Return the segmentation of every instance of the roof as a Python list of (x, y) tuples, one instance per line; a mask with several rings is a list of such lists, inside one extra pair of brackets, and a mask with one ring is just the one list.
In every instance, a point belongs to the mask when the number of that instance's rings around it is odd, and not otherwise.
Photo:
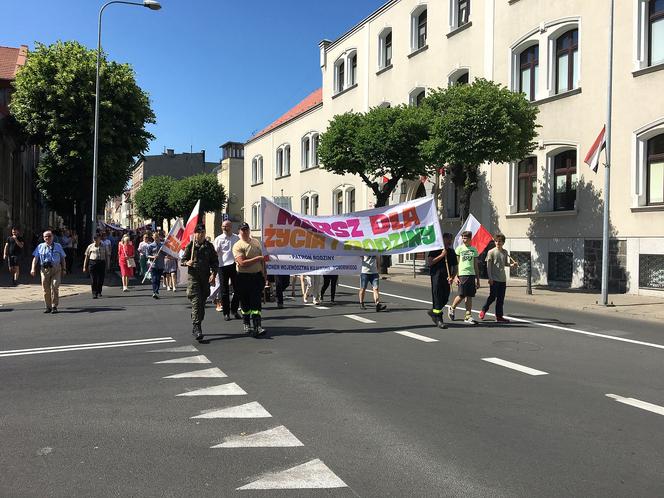
[(276, 128), (294, 119), (322, 103), (322, 87), (313, 92), (295, 106), (269, 125), (251, 137), (247, 142), (248, 143), (266, 134)]
[(23, 45), (18, 48), (0, 46), (0, 80), (14, 80), (18, 69), (24, 65), (26, 60), (28, 49), (27, 45)]

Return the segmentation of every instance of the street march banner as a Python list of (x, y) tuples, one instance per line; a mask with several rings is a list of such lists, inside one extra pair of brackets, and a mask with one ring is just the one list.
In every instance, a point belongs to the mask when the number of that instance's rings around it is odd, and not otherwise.
[(263, 244), (266, 254), (272, 255), (315, 256), (326, 255), (353, 256), (403, 254), (428, 251), (443, 248), (442, 237), (436, 207), (433, 197), (425, 197), (399, 204), (368, 210), (330, 216), (310, 216), (298, 214), (279, 206), (262, 196), (261, 205), (263, 225)]
[(455, 249), (462, 243), (461, 238), (462, 231), (471, 231), (472, 233), (471, 246), (474, 246), (480, 254), (482, 253), (487, 246), (493, 239), (489, 231), (471, 214), (470, 214), (466, 221), (457, 234), (453, 244)]
[(301, 274), (318, 275), (334, 274), (337, 275), (357, 275), (361, 272), (362, 260), (361, 256), (316, 255), (312, 254), (303, 254), (301, 255), (270, 255), (268, 261), (266, 261), (266, 269), (268, 274), (279, 275)]
[(178, 218), (165, 238), (162, 250), (170, 256), (175, 258), (179, 258), (184, 234), (184, 227), (182, 219)]

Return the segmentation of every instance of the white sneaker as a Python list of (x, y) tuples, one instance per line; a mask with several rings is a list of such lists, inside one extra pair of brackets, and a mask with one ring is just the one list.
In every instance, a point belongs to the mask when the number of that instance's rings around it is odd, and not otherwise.
[(477, 324), (477, 322), (475, 321), (470, 313), (469, 313), (467, 314), (466, 314), (464, 319), (464, 323), (469, 324)]

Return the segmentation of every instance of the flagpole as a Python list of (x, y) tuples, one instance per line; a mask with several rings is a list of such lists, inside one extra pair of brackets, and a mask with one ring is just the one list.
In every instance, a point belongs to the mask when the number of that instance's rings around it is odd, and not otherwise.
[(605, 153), (606, 162), (605, 166), (603, 228), (602, 260), (601, 303), (604, 306), (608, 306), (608, 287), (609, 265), (609, 224), (610, 190), (611, 150), (611, 129), (612, 107), (612, 84), (613, 62), (613, 36), (614, 14), (614, 0), (610, 0), (609, 36), (608, 57), (608, 77), (607, 100), (606, 144)]

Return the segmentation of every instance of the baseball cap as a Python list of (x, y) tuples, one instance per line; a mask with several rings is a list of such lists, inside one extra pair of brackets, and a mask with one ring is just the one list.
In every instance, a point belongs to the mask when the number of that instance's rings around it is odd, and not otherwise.
[(244, 222), (245, 223), (240, 224), (239, 229), (242, 230), (246, 229), (250, 229), (250, 227), (248, 223)]
[(196, 233), (205, 232), (205, 225), (203, 224), (197, 224), (194, 231)]

